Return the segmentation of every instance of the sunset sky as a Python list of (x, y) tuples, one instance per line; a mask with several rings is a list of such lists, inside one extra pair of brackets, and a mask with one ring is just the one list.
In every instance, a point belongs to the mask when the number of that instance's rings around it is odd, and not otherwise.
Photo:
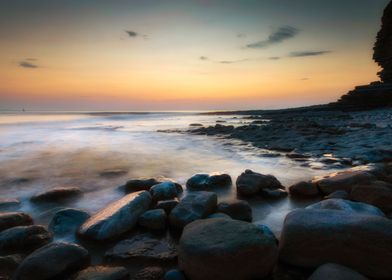
[(0, 109), (63, 110), (209, 110), (275, 108), (290, 107), (331, 102), (357, 85), (366, 84), (377, 79), (378, 66), (372, 61), (372, 46), (379, 28), (383, 9), (389, 1), (385, 0), (225, 0), (163, 1), (153, 0), (128, 1), (84, 0), (46, 0), (1, 0), (0, 5)]

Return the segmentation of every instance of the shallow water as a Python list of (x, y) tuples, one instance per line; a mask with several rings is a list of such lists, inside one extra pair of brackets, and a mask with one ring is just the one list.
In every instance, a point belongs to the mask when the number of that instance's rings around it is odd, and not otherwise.
[[(84, 209), (92, 213), (124, 195), (117, 187), (124, 184), (126, 180), (139, 177), (165, 176), (173, 179), (184, 185), (187, 179), (195, 173), (225, 172), (231, 175), (234, 182), (238, 175), (246, 169), (251, 169), (258, 172), (273, 174), (286, 186), (301, 180), (307, 180), (314, 176), (332, 172), (301, 167), (300, 164), (284, 157), (268, 158), (260, 156), (264, 151), (237, 141), (224, 140), (216, 137), (198, 136), (181, 133), (162, 133), (157, 130), (176, 129), (186, 130), (192, 122), (206, 125), (215, 124), (216, 120), (236, 125), (243, 121), (238, 117), (232, 116), (209, 116), (192, 113), (162, 113), (128, 114), (47, 113), (43, 114), (0, 114), (0, 198), (19, 198), (22, 202), (21, 209), (33, 215), (37, 223), (47, 224), (54, 212), (64, 206)], [(291, 199), (269, 200), (256, 198), (249, 201), (253, 208), (254, 221), (268, 225), (276, 232), (280, 230), (284, 216), (292, 209), (309, 205), (313, 201), (295, 201)], [(37, 206), (30, 203), (29, 198), (36, 193), (53, 187), (65, 185), (78, 185), (84, 190), (84, 196), (61, 205), (56, 204)], [(236, 196), (235, 187), (217, 192), (220, 200)], [(117, 176), (102, 176), (102, 171), (120, 170), (124, 173)]]

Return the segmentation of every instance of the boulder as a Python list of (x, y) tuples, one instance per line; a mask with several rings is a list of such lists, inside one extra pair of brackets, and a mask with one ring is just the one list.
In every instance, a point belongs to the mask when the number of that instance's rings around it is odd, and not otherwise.
[(147, 211), (140, 216), (138, 220), (139, 225), (145, 228), (153, 230), (164, 230), (166, 227), (167, 216), (164, 210), (162, 209), (153, 209), (155, 210), (151, 210)]
[(179, 268), (184, 271), (187, 278), (194, 280), (214, 279), (227, 280), (256, 279), (263, 278), (269, 275), (273, 268), (278, 258), (278, 249), (274, 239), (269, 236), (264, 234), (258, 227), (250, 223), (236, 220), (220, 219), (207, 219), (193, 222), (185, 227), (179, 243)]
[(215, 212), (217, 204), (217, 196), (215, 193), (203, 191), (199, 191), (190, 193), (182, 199), (178, 205), (172, 210), (169, 217), (170, 225), (178, 229), (182, 229), (186, 225), (198, 219), (202, 219)]
[(237, 193), (241, 195), (248, 196), (255, 195), (259, 193), (264, 189), (268, 189), (272, 190), (279, 189), (283, 188), (280, 182), (272, 175), (265, 175), (258, 173), (254, 172), (251, 170), (246, 170), (237, 178), (236, 183), (237, 189)]
[(155, 202), (163, 200), (168, 200), (176, 198), (182, 191), (182, 188), (178, 190), (178, 185), (172, 182), (168, 181), (167, 182), (163, 182), (159, 184), (155, 185), (151, 187), (150, 192), (153, 201)]
[(196, 174), (191, 177), (186, 183), (187, 189), (192, 190), (200, 191), (201, 190), (207, 190), (218, 187), (227, 187), (231, 186), (232, 182), (230, 175), (226, 174), (217, 173), (214, 173), (210, 174)]
[(173, 209), (179, 204), (179, 201), (176, 199), (172, 199), (174, 200), (166, 200), (158, 201), (158, 202), (155, 208), (159, 209), (163, 209), (166, 213), (168, 216), (172, 210)]
[(234, 199), (234, 200), (227, 201), (219, 203), (217, 207), (217, 212), (223, 213), (228, 215), (233, 219), (240, 220), (248, 222), (252, 222), (252, 209), (248, 202), (243, 200), (238, 200)]
[(169, 243), (168, 241), (163, 239), (161, 240), (147, 234), (141, 234), (134, 237), (130, 239), (123, 240), (116, 244), (113, 248), (108, 250), (105, 254), (105, 257), (109, 259), (124, 260), (153, 261), (162, 261), (160, 262), (174, 261), (177, 257), (177, 250), (174, 244)]
[(349, 193), (343, 190), (339, 190), (341, 191), (336, 191), (324, 197), (324, 199), (348, 199), (349, 197)]
[(57, 187), (50, 190), (39, 193), (31, 197), (31, 201), (36, 203), (41, 202), (58, 202), (62, 201), (81, 195), (82, 193), (81, 189), (78, 187), (72, 186), (68, 186), (66, 187)]
[(0, 233), (0, 252), (5, 253), (29, 252), (45, 245), (50, 242), (52, 238), (51, 234), (47, 231), (45, 227), (36, 225), (31, 225), (29, 226), (19, 226), (11, 228), (5, 230)]
[(60, 243), (51, 243), (35, 251), (24, 259), (16, 271), (13, 280), (32, 280), (55, 279), (60, 279), (77, 271), (89, 265), (90, 260), (88, 251), (76, 244), (59, 242)]
[(0, 209), (1, 211), (8, 210), (12, 210), (16, 209), (20, 206), (21, 202), (17, 199), (9, 198), (3, 198), (1, 199), (0, 200)]
[(11, 228), (17, 226), (25, 226), (33, 224), (33, 221), (30, 215), (26, 214), (22, 212), (2, 212), (4, 213), (0, 213), (0, 232), (9, 228)]
[(124, 186), (123, 186), (126, 193), (128, 193), (146, 190), (147, 191), (149, 191), (152, 186), (159, 184), (162, 182), (160, 179), (154, 178), (142, 178), (140, 179), (133, 179), (126, 182)]
[(282, 189), (269, 189), (265, 188), (267, 189), (263, 189), (260, 191), (260, 195), (267, 198), (274, 199), (279, 199), (284, 198), (288, 196), (288, 192), (286, 190)]
[(362, 280), (368, 280), (368, 278), (349, 268), (338, 264), (331, 263), (327, 263), (327, 264), (322, 265), (307, 279), (310, 280)]
[(131, 279), (132, 280), (161, 280), (165, 273), (163, 268), (158, 266), (151, 266), (143, 268), (142, 269), (135, 273)]
[(186, 280), (185, 275), (180, 271), (176, 269), (172, 269), (172, 270), (167, 271), (164, 276), (163, 280)]
[(57, 211), (54, 216), (50, 222), (48, 227), (49, 231), (53, 233), (57, 237), (63, 238), (64, 237), (70, 237), (72, 240), (79, 227), (91, 216), (87, 212), (80, 210), (70, 208)]
[(374, 215), (382, 217), (385, 217), (385, 214), (378, 208), (368, 204), (341, 199), (327, 199), (311, 205), (305, 208), (308, 209), (322, 209), (337, 210), (346, 211), (347, 213), (356, 214), (370, 215)]
[(392, 279), (392, 268), (391, 264), (392, 254), (392, 221), (386, 218), (373, 215), (350, 214), (345, 211), (337, 210), (323, 210), (301, 209), (290, 212), (285, 219), (280, 240), (280, 260), (285, 263), (290, 265), (309, 268), (316, 268), (325, 263), (338, 263), (342, 265), (347, 266), (367, 276), (379, 279)]
[(87, 237), (96, 240), (101, 240), (114, 239), (133, 229), (137, 223), (139, 216), (149, 209), (151, 202), (151, 197), (148, 191), (142, 191), (138, 192), (132, 193), (125, 196), (119, 200), (112, 203), (88, 219), (80, 228), (78, 232), (82, 237)]
[(392, 184), (381, 181), (376, 181), (366, 184), (360, 184), (353, 187), (349, 196), (350, 199), (356, 201), (367, 203), (378, 207), (385, 212), (388, 213), (392, 211)]
[(205, 218), (207, 219), (218, 218), (228, 219), (232, 219), (229, 215), (222, 213), (214, 213), (209, 215)]
[(17, 254), (12, 254), (14, 255), (10, 255), (0, 256), (0, 279), (4, 280), (11, 279), (12, 275), (23, 259), (23, 255)]
[(99, 266), (91, 266), (79, 272), (72, 278), (70, 279), (75, 280), (128, 280), (129, 278), (129, 273), (127, 269), (123, 267), (119, 267)]
[(289, 191), (290, 195), (297, 196), (315, 196), (319, 195), (319, 191), (317, 185), (310, 183), (312, 182), (307, 182), (303, 181), (298, 183), (297, 183), (289, 187)]

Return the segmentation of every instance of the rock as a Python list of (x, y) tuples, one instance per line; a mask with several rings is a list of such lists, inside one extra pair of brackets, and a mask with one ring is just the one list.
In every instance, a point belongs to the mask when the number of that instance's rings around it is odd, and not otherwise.
[(22, 212), (2, 212), (4, 213), (0, 213), (0, 232), (9, 228), (11, 228), (17, 226), (25, 226), (33, 224), (33, 221), (30, 215), (26, 214)]
[(158, 201), (158, 202), (156, 206), (157, 209), (163, 209), (166, 213), (168, 216), (172, 210), (173, 209), (179, 204), (179, 201), (175, 199), (172, 200), (168, 200)]
[(55, 279), (69, 275), (89, 265), (90, 260), (88, 251), (76, 244), (59, 242), (60, 243), (51, 243), (35, 251), (24, 259), (16, 271), (13, 280), (32, 280)]
[(390, 265), (392, 256), (392, 221), (382, 217), (371, 215), (350, 214), (345, 211), (331, 210), (316, 210), (302, 209), (293, 211), (286, 216), (280, 240), (280, 260), (285, 263), (295, 266), (310, 268), (316, 268), (325, 263), (338, 263), (351, 268), (367, 276), (379, 279), (392, 279), (392, 266)]
[(176, 198), (182, 191), (182, 187), (180, 191), (175, 183), (167, 181), (153, 186), (151, 187), (150, 191), (152, 198), (153, 201), (155, 202), (163, 200), (168, 200)]
[(88, 219), (80, 228), (78, 232), (82, 237), (87, 237), (96, 240), (104, 240), (116, 238), (133, 229), (137, 223), (139, 216), (149, 209), (151, 202), (151, 197), (148, 191), (142, 191), (138, 192), (132, 193), (125, 196), (119, 200), (112, 203)]
[(143, 235), (138, 235), (130, 239), (123, 240), (116, 244), (113, 248), (109, 250), (105, 253), (105, 257), (109, 259), (120, 259), (145, 261), (149, 261), (149, 260), (165, 262), (170, 261), (174, 261), (177, 257), (177, 251), (174, 245), (165, 240), (161, 240), (151, 236), (147, 234), (141, 234)]
[(392, 212), (392, 184), (387, 183), (382, 181), (376, 181), (366, 184), (360, 184), (353, 187), (349, 196), (350, 199), (356, 201), (367, 203), (375, 206), (387, 213)]
[(324, 197), (324, 199), (347, 199), (349, 198), (349, 194), (346, 191), (342, 190), (340, 191), (336, 191), (330, 194), (329, 195)]
[(368, 278), (349, 268), (338, 264), (331, 263), (327, 263), (327, 264), (322, 265), (312, 274), (308, 280), (362, 280), (368, 280)]
[(48, 228), (55, 236), (60, 237), (64, 237), (68, 236), (72, 239), (79, 228), (90, 216), (87, 212), (80, 210), (70, 208), (57, 211), (54, 216), (50, 222)]
[(258, 223), (254, 223), (255, 226), (261, 231), (263, 235), (268, 236), (272, 239), (276, 241), (275, 242), (278, 246), (279, 242), (275, 235), (268, 226)]
[(217, 212), (223, 213), (229, 215), (231, 218), (248, 222), (252, 222), (252, 209), (248, 202), (243, 200), (232, 200), (230, 201), (222, 202), (218, 204), (217, 208)]
[(12, 255), (0, 256), (0, 279), (11, 279), (11, 276), (22, 261), (23, 260), (23, 256), (18, 254), (16, 254)]
[(309, 206), (305, 209), (322, 209), (337, 210), (346, 211), (347, 213), (356, 214), (370, 215), (374, 215), (382, 217), (385, 217), (385, 214), (378, 208), (368, 204), (364, 203), (357, 202), (353, 202), (348, 200), (340, 199), (327, 199)]
[(129, 170), (118, 168), (114, 169), (107, 169), (100, 172), (99, 173), (100, 176), (106, 178), (113, 178), (123, 176), (127, 174)]
[(21, 204), (19, 200), (17, 199), (7, 198), (3, 198), (5, 199), (0, 199), (0, 210), (2, 211), (6, 210), (10, 210), (17, 209), (20, 205)]
[(203, 125), (199, 123), (192, 123), (188, 125), (191, 127), (202, 127)]
[(277, 199), (283, 198), (288, 196), (288, 192), (286, 190), (280, 189), (272, 189), (274, 190), (268, 189), (262, 189), (260, 192), (261, 195), (268, 198)]
[(52, 237), (50, 233), (42, 226), (31, 225), (29, 226), (19, 226), (10, 228), (1, 232), (0, 235), (0, 252), (5, 253), (29, 252), (45, 245), (51, 241)]
[(187, 278), (194, 280), (217, 279), (223, 280), (230, 279), (236, 280), (247, 279), (257, 279), (266, 277), (272, 270), (277, 260), (278, 254), (278, 249), (275, 241), (269, 236), (263, 234), (258, 227), (252, 224), (237, 220), (219, 219), (208, 219), (196, 221), (186, 226), (180, 240), (179, 247), (179, 268), (184, 271)]
[(167, 271), (164, 276), (163, 280), (186, 280), (185, 276), (181, 271), (174, 269)]
[(354, 171), (350, 170), (335, 173), (322, 177), (317, 177), (311, 182), (317, 185), (321, 192), (327, 195), (339, 190), (343, 190), (350, 193), (352, 186), (357, 184), (364, 183), (368, 183), (372, 181), (376, 180), (376, 177), (370, 173), (366, 171), (358, 170)]
[(207, 190), (218, 187), (227, 187), (231, 186), (232, 182), (231, 177), (227, 174), (215, 173), (211, 173), (213, 174), (196, 174), (191, 177), (186, 183), (187, 189), (200, 191), (201, 190)]
[(138, 220), (139, 225), (146, 228), (153, 230), (162, 230), (166, 228), (166, 224), (167, 216), (164, 210), (162, 209), (153, 209), (155, 210), (151, 210), (147, 211), (140, 216)]
[(71, 279), (74, 280), (128, 280), (129, 278), (129, 273), (127, 269), (123, 267), (119, 267), (99, 266), (91, 266), (77, 273), (78, 274)]
[(229, 219), (233, 219), (228, 215), (223, 213), (214, 213), (210, 215), (209, 214), (206, 218), (208, 219), (217, 218)]
[(150, 267), (146, 267), (137, 272), (131, 279), (132, 280), (161, 280), (164, 275), (164, 269), (158, 266), (152, 266)]
[(215, 193), (203, 191), (199, 191), (190, 193), (182, 199), (178, 205), (172, 210), (169, 217), (170, 225), (178, 229), (182, 229), (186, 225), (193, 221), (198, 219), (202, 219), (215, 212), (217, 204), (217, 196)]
[(297, 183), (289, 187), (289, 191), (290, 195), (297, 196), (315, 196), (319, 195), (319, 191), (316, 185), (309, 182), (302, 181), (302, 182)]
[(144, 178), (140, 179), (135, 179), (127, 181), (125, 185), (124, 186), (125, 192), (128, 193), (140, 191), (144, 190), (149, 191), (152, 186), (159, 184), (163, 181), (160, 180), (155, 178), (151, 178), (147, 179), (148, 178)]
[(237, 179), (236, 183), (237, 187), (237, 193), (241, 195), (248, 196), (254, 195), (260, 193), (264, 189), (269, 189), (273, 190), (282, 188), (281, 183), (272, 175), (265, 175), (251, 171), (252, 170), (247, 170), (241, 174)]
[(70, 186), (68, 187), (57, 187), (50, 190), (39, 193), (31, 197), (31, 201), (36, 202), (57, 202), (65, 200), (81, 195), (82, 193), (81, 189), (78, 187)]

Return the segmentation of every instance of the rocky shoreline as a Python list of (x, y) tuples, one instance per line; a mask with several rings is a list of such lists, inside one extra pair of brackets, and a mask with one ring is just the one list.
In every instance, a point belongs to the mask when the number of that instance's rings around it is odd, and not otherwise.
[[(125, 194), (122, 198), (106, 206), (96, 213), (90, 213), (77, 209), (60, 209), (53, 217), (48, 226), (36, 225), (28, 213), (18, 212), (18, 204), (16, 199), (4, 199), (0, 204), (0, 279), (30, 280), (53, 279), (108, 279), (112, 280), (133, 279), (170, 279), (274, 279), (392, 279), (392, 239), (392, 163), (381, 163), (360, 166), (284, 187), (276, 176), (246, 170), (234, 180), (229, 174), (197, 174), (188, 179), (185, 188), (172, 180), (165, 178), (134, 179), (127, 182), (119, 188)], [(280, 236), (273, 233), (267, 226), (252, 222), (252, 208), (247, 200), (257, 196), (284, 200), (289, 196), (304, 199), (318, 198), (319, 202), (302, 209), (293, 210), (286, 216)], [(30, 200), (38, 206), (43, 203), (52, 203), (61, 207), (66, 200), (83, 193), (76, 186), (66, 186), (35, 195)], [(236, 188), (237, 199), (218, 200), (216, 190)]]

